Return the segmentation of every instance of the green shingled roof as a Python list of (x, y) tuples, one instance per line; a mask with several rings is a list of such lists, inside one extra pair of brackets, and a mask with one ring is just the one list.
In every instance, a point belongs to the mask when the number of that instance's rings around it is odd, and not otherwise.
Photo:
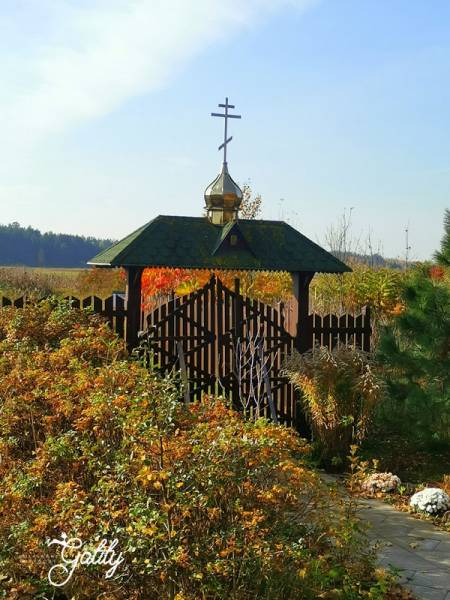
[[(340, 273), (352, 270), (328, 252), (307, 238), (285, 222), (260, 220), (238, 220), (237, 230), (229, 224), (224, 227), (213, 225), (204, 217), (159, 216), (96, 256), (87, 263), (99, 266), (126, 266), (253, 270), (284, 271), (301, 271)], [(232, 246), (231, 233), (237, 234), (232, 240), (237, 244)]]

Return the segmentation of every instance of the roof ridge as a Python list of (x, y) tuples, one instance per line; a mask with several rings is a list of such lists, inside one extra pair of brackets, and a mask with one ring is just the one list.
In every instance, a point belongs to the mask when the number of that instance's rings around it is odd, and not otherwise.
[[(257, 223), (265, 222), (263, 223), (275, 223), (279, 224), (290, 225), (284, 221), (273, 219), (250, 219), (239, 218), (235, 221), (238, 223), (244, 222)], [(159, 216), (154, 218), (162, 217), (161, 218), (181, 219), (204, 220), (208, 219), (204, 216), (180, 215), (157, 215)]]

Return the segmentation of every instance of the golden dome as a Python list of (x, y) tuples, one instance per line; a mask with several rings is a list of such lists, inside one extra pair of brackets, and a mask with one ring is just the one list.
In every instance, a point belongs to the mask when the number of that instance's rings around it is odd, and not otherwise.
[(206, 189), (204, 196), (208, 217), (213, 224), (222, 225), (233, 220), (237, 220), (239, 210), (243, 196), (242, 191), (230, 175), (228, 171), (227, 164), (223, 163), (222, 171)]

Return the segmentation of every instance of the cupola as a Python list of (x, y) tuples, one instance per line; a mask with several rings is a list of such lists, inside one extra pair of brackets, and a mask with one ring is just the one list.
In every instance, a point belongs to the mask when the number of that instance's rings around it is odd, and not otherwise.
[(236, 221), (238, 218), (238, 213), (243, 197), (242, 191), (230, 175), (226, 163), (224, 163), (221, 172), (207, 188), (204, 195), (208, 218), (210, 222), (216, 225), (223, 225), (231, 221)]

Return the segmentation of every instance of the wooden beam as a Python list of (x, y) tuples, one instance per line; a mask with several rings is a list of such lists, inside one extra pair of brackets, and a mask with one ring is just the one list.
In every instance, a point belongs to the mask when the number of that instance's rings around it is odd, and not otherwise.
[(143, 267), (126, 267), (127, 280), (126, 293), (126, 333), (125, 338), (127, 347), (130, 353), (138, 344), (138, 333), (141, 327), (141, 315), (142, 311), (141, 304), (141, 278)]
[(295, 300), (293, 304), (293, 312), (291, 316), (291, 321), (290, 332), (295, 338), (295, 347), (300, 352), (309, 351), (312, 347), (313, 334), (312, 333), (312, 318), (309, 313), (309, 285), (315, 273), (311, 272), (292, 272), (293, 284), (293, 291)]

